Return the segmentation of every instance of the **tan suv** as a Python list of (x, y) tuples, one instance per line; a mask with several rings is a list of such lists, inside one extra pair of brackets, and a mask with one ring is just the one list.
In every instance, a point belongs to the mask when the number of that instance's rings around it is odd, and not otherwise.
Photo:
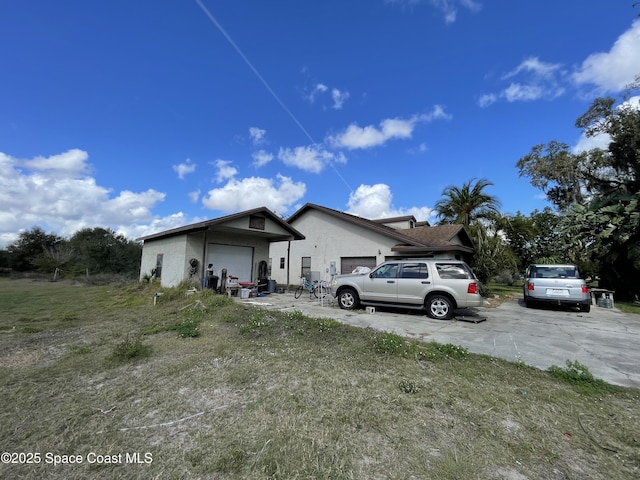
[(337, 298), (341, 308), (351, 310), (361, 305), (402, 307), (423, 310), (431, 317), (437, 319), (451, 319), (454, 313), (454, 309), (481, 306), (484, 301), (480, 295), (478, 282), (470, 267), (464, 261), (441, 259), (402, 259), (385, 261), (370, 272), (340, 275), (334, 279), (332, 293)]

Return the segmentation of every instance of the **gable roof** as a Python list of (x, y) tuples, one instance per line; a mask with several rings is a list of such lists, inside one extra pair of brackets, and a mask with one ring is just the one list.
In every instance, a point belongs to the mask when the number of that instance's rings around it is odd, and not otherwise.
[(302, 215), (310, 210), (317, 210), (334, 217), (355, 225), (358, 225), (372, 231), (416, 246), (420, 246), (420, 243), (401, 233), (401, 231), (362, 217), (346, 213), (311, 203), (307, 203), (287, 219), (288, 223), (292, 223)]
[[(363, 227), (369, 230), (389, 237), (399, 242), (391, 248), (392, 251), (416, 253), (430, 251), (459, 251), (471, 254), (474, 250), (473, 243), (463, 225), (424, 226), (410, 229), (395, 229), (382, 224), (378, 221), (368, 219), (311, 203), (307, 203), (286, 220), (291, 223), (310, 210), (316, 210), (355, 225)], [(463, 244), (451, 243), (452, 239), (457, 236)]]
[[(218, 228), (223, 229), (227, 223), (248, 216), (263, 216), (269, 218), (283, 228), (292, 237), (291, 240), (303, 240), (305, 237), (287, 222), (266, 207), (259, 207), (253, 209), (229, 215), (187, 225), (145, 236), (137, 239), (139, 241), (155, 240), (175, 236)], [(268, 237), (272, 237), (276, 235), (260, 231), (254, 233)], [(273, 241), (286, 240), (286, 238), (274, 238)]]

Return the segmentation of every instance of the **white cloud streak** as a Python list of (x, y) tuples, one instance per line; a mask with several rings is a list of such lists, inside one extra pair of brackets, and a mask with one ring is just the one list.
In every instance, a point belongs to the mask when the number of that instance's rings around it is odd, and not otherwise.
[(366, 149), (382, 145), (388, 141), (394, 139), (404, 139), (411, 138), (414, 130), (418, 124), (432, 121), (438, 119), (449, 119), (452, 117), (445, 112), (442, 106), (436, 105), (431, 112), (419, 115), (415, 115), (407, 119), (394, 118), (382, 120), (378, 126), (371, 125), (363, 127), (353, 124), (349, 125), (343, 132), (333, 136), (328, 137), (327, 142), (333, 146), (338, 148), (357, 149)]

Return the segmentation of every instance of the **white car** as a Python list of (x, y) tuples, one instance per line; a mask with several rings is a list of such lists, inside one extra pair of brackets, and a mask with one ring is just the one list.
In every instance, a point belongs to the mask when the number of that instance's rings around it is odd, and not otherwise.
[(384, 262), (370, 272), (340, 275), (334, 279), (332, 293), (337, 298), (341, 308), (350, 310), (362, 305), (399, 307), (425, 310), (430, 317), (438, 319), (449, 319), (453, 317), (454, 309), (480, 306), (484, 303), (479, 291), (479, 284), (471, 268), (464, 261), (441, 259), (398, 259)]
[(529, 308), (537, 304), (551, 304), (561, 306), (577, 307), (584, 312), (589, 312), (591, 305), (591, 295), (587, 284), (580, 276), (577, 266), (573, 264), (532, 264), (526, 270), (523, 291), (525, 305)]

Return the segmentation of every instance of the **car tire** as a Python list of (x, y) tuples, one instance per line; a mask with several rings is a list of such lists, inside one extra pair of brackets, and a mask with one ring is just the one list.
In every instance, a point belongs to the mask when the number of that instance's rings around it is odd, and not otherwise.
[(579, 310), (582, 312), (589, 313), (591, 308), (591, 304), (582, 304), (579, 306)]
[(534, 306), (534, 302), (530, 300), (526, 297), (525, 297), (524, 301), (526, 309), (527, 308), (533, 308)]
[(428, 316), (435, 319), (444, 320), (452, 319), (454, 312), (453, 301), (448, 296), (441, 294), (436, 294), (428, 297), (425, 303)]
[(338, 296), (338, 301), (340, 308), (347, 310), (352, 310), (358, 307), (359, 301), (358, 295), (356, 291), (351, 288), (346, 288), (341, 290)]

